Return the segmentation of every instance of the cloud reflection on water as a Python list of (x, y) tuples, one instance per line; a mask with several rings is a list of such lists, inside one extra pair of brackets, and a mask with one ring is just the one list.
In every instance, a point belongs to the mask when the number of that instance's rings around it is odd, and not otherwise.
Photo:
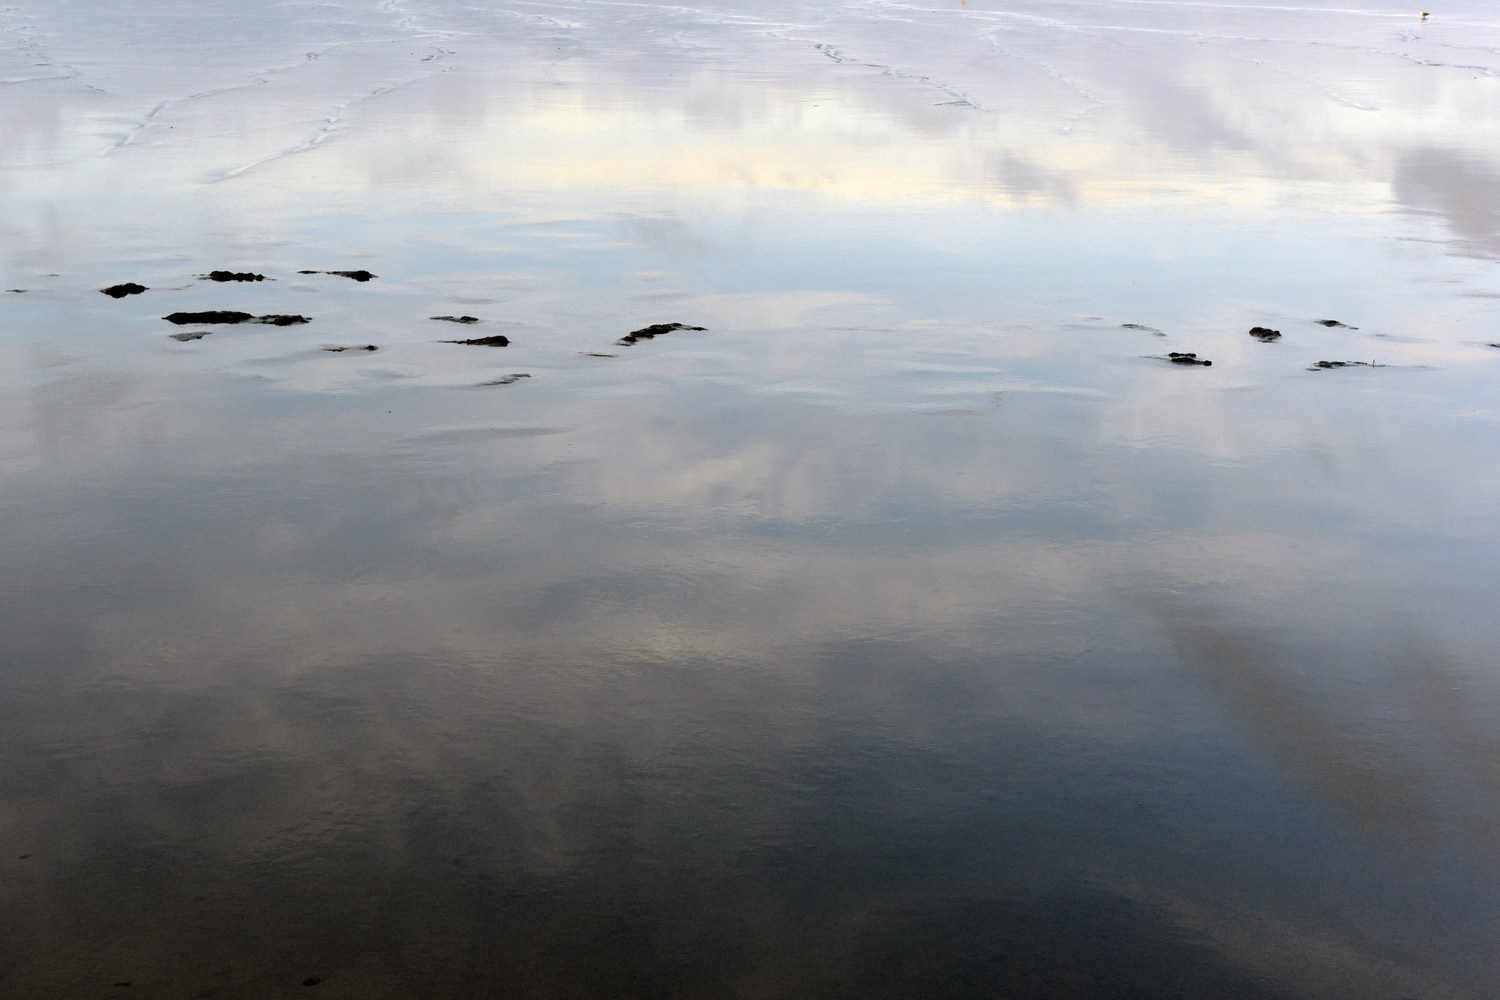
[[(397, 395), (332, 421), (321, 406), (291, 414), (243, 388), (171, 430), (178, 472), (163, 485), (137, 448), (65, 420), (61, 497), (107, 481), (98, 501), (47, 520), (48, 497), (12, 498), (42, 531), (28, 545), (50, 557), (28, 587), (11, 587), (7, 736), (7, 842), (33, 858), (8, 878), (50, 898), (56, 918), (10, 925), (7, 938), (85, 967), (126, 960), (144, 982), (216, 981), (248, 995), (311, 961), (333, 965), (346, 987), (399, 996), (416, 961), (430, 983), (503, 976), (542, 996), (578, 967), (584, 996), (691, 955), (683, 974), (718, 968), (697, 990), (782, 995), (808, 980), (880, 995), (875, 976), (914, 939), (943, 958), (905, 957), (898, 978), (1043, 976), (1083, 997), (1104, 967), (1170, 997), (1235, 985), (1236, 995), (1390, 996), (1464, 980), (1452, 966), (1434, 972), (1431, 934), (1472, 942), (1458, 919), (1486, 897), (1421, 868), (1396, 891), (1363, 874), (1391, 831), (1431, 851), (1468, 843), (1486, 828), (1444, 814), (1455, 792), (1493, 797), (1492, 779), (1452, 786), (1446, 770), (1389, 766), (1450, 743), (1455, 719), (1418, 711), (1409, 729), (1366, 729), (1372, 706), (1328, 713), (1317, 690), (1277, 668), (1277, 632), (1348, 628), (1331, 600), (1300, 616), (1272, 594), (1314, 594), (1342, 576), (1302, 521), (1265, 520), (1248, 548), (1277, 548), (1279, 559), (1195, 562), (1186, 554), (1236, 521), (1224, 503), (1164, 510), (1166, 497), (1208, 488), (1197, 449), (1148, 448), (1144, 468), (1098, 479), (1107, 410), (1098, 399), (1024, 395), (979, 421), (767, 407), (688, 389), (585, 405), (561, 398), (499, 405), (513, 426), (554, 432), (395, 437), (375, 422)], [(1277, 628), (1224, 639), (1202, 602), (1167, 630), (1215, 697), (1203, 704), (1179, 687), (1169, 652), (1123, 595), (1162, 587), (1203, 588)], [(1330, 835), (1319, 804), (1291, 801), (1237, 735), (1220, 731), (1217, 705), (1310, 790), (1373, 824), (1372, 842)], [(1319, 667), (1328, 685), (1399, 700), (1408, 669), (1359, 678), (1361, 641)], [(1333, 926), (1266, 877), (1288, 865), (1327, 880), (1315, 902), (1342, 912)], [(1423, 915), (1428, 931), (1400, 928), (1395, 952), (1359, 943), (1384, 933), (1390, 890)], [(101, 895), (150, 905), (175, 932), (129, 931), (133, 911), (94, 903)], [(1111, 499), (1127, 487), (1153, 495), (1164, 525)], [(976, 920), (988, 935), (957, 951), (943, 920)], [(461, 396), (440, 426), (496, 408)], [(531, 930), (498, 943), (476, 931), (516, 921)], [(113, 411), (112, 397), (74, 394), (77, 408)], [(1225, 843), (1265, 845), (1230, 860)], [(1173, 551), (1161, 530), (1195, 544)]]
[[(534, 996), (990, 995), (1048, 984), (1050, 996), (1478, 997), (1494, 979), (1496, 771), (1491, 588), (1494, 364), (1477, 347), (1489, 274), (1424, 250), (1491, 255), (1489, 87), (1472, 86), (1449, 28), (1421, 37), (1383, 13), (1074, 3), (956, 13), (881, 3), (819, 11), (614, 5), (479, 8), (407, 1), (368, 12), (278, 4), (260, 36), (195, 12), (149, 17), (85, 19), (76, 5), (26, 12), (65, 78), (5, 87), (6, 264), (42, 293), (7, 301), (1, 524), (9, 543), (0, 685), (0, 973), (8, 990), (86, 993), (121, 978), (155, 990), (257, 997), (313, 974), (350, 996), (472, 995), (498, 981)], [(310, 330), (225, 330), (190, 348), (164, 340), (163, 303), (220, 304), (315, 313)], [(436, 344), (427, 318), (459, 302), (514, 337), (502, 358)], [(252, 289), (207, 288), (192, 273), (262, 261), (278, 280)], [(648, 318), (709, 326), (585, 360)], [(366, 288), (299, 280), (357, 253), (384, 277)], [(150, 298), (105, 304), (94, 288), (128, 276), (153, 286)], [(1369, 353), (1389, 367), (1309, 374), (1312, 360)], [(1212, 351), (1216, 367), (1186, 372), (1155, 357), (1167, 348)], [(332, 361), (320, 344), (378, 342), (377, 359)], [(1274, 347), (1244, 336), (1262, 318), (1288, 331)], [(453, 392), (509, 370), (528, 383)]]

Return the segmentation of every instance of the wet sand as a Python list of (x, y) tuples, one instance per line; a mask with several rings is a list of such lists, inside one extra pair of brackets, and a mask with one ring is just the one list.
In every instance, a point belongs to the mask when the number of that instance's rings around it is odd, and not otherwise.
[(1490, 997), (1500, 970), (1500, 687), (1495, 678), (1500, 276), (1497, 151), (1500, 16), (1475, 1), (1422, 18), (1405, 6), (1087, 2), (670, 6), (630, 3), (273, 2), (228, 8), (20, 1), (0, 14), (0, 184), (0, 535), (0, 994), (8, 997), (944, 997), (1385, 1000)]

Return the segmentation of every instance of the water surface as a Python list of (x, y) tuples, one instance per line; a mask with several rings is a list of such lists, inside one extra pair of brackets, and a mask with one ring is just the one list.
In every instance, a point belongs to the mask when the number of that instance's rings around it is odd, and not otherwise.
[[(276, 997), (417, 997), (1483, 998), (1500, 978), (1500, 686), (1496, 682), (1500, 376), (1500, 17), (1469, 0), (1425, 19), (1403, 5), (1136, 2), (778, 3), (276, 2), (219, 6), (12, 1), (0, 26), (0, 463), (0, 991), (9, 997)], [(306, 325), (173, 325), (161, 317), (206, 309), (310, 316)], [(618, 338), (655, 322), (699, 326), (622, 346)], [(259, 283), (201, 281), (215, 268), (265, 274)], [(97, 290), (130, 280), (149, 290), (115, 299)], [(505, 335), (507, 348), (443, 343)]]

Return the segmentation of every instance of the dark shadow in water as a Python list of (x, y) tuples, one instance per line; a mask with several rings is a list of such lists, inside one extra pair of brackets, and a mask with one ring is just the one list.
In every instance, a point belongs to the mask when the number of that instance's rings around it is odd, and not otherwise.
[(1397, 164), (1392, 184), (1394, 200), (1400, 205), (1439, 216), (1457, 239), (1456, 246), (1472, 255), (1490, 258), (1500, 256), (1500, 175), (1492, 167), (1492, 163), (1462, 152), (1433, 148), (1417, 148), (1406, 153)]
[(1410, 635), (1396, 646), (1355, 655), (1358, 665), (1340, 676), (1325, 669), (1349, 655), (1311, 648), (1290, 651), (1256, 631), (1205, 608), (1166, 610), (1162, 615), (1185, 665), (1210, 684), (1232, 716), (1303, 785), (1340, 806), (1373, 831), (1395, 831), (1409, 841), (1429, 849), (1486, 847), (1489, 862), (1500, 865), (1500, 736), (1464, 694), (1469, 685), (1457, 661), (1436, 640)]

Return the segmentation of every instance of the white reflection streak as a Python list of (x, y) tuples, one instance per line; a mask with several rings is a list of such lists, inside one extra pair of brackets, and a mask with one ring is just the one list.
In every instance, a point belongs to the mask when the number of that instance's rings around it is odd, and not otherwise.
[(1104, 99), (1046, 61), (1017, 53), (1001, 48), (995, 41), (990, 32), (979, 35), (981, 41), (989, 47), (999, 56), (1039, 67), (1045, 74), (1072, 89), (1090, 102), (1088, 106), (1076, 112), (1063, 116), (1067, 124), (1061, 129), (1060, 134), (1069, 134), (1077, 123), (1087, 116), (1108, 104)]
[(1322, 82), (1294, 71), (1283, 68), (1265, 60), (1239, 56), (1232, 56), (1234, 58), (1268, 70), (1286, 75), (1311, 85), (1325, 92), (1339, 103), (1354, 109), (1372, 112), (1380, 110), (1376, 107), (1360, 103), (1344, 96), (1333, 88)]
[[(1455, 64), (1426, 59), (1412, 53), (1316, 39), (1289, 37), (1285, 38), (1227, 35), (1182, 29), (1110, 24), (1082, 25), (1036, 15), (1012, 11), (976, 11), (965, 15), (982, 19), (1000, 18), (1019, 21), (1043, 27), (1086, 34), (1113, 32), (1173, 36), (1199, 41), (1215, 41), (1302, 45), (1396, 58), (1427, 67), (1478, 72), (1491, 77), (1499, 75), (1491, 67), (1475, 64)], [(889, 3), (894, 7), (907, 10), (918, 10), (899, 3)], [(1312, 10), (1308, 8), (1284, 8), (1290, 10)]]
[(309, 140), (226, 171), (209, 179), (210, 184), (236, 177), (266, 163), (313, 149), (331, 137), (349, 110), (359, 105), (441, 74), (452, 71), (450, 66), (439, 70), (380, 88), (337, 107), (324, 121), (322, 125)]
[[(425, 36), (415, 36), (396, 39), (354, 40), (329, 44), (323, 48), (305, 53), (299, 61), (286, 65), (256, 72), (248, 82), (212, 88), (182, 97), (167, 99), (156, 104), (126, 136), (101, 152), (101, 156), (110, 154), (132, 143), (143, 132), (148, 129), (163, 112), (196, 101), (224, 94), (266, 85), (274, 77), (299, 69), (340, 48), (355, 45), (377, 44), (381, 42), (410, 41)], [(446, 38), (446, 33), (430, 33), (427, 37)], [(338, 108), (340, 112), (365, 97)], [(366, 97), (379, 96), (373, 93)]]

